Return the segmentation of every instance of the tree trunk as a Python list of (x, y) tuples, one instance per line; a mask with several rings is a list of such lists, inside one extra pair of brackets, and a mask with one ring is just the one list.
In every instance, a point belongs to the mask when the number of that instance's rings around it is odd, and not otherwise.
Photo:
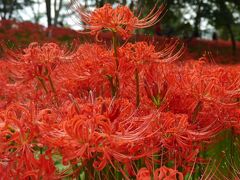
[(130, 6), (129, 7), (131, 10), (132, 12), (134, 9), (134, 2), (135, 1), (131, 0)]
[(5, 0), (1, 1), (3, 2), (3, 14), (2, 19), (5, 20), (6, 19), (7, 11), (7, 1)]
[(88, 0), (85, 0), (85, 1), (84, 5), (86, 9), (88, 6)]
[(63, 0), (59, 0), (59, 4), (57, 6), (57, 0), (54, 0), (54, 10), (55, 14), (54, 19), (54, 26), (57, 26), (58, 22), (59, 14), (62, 7)]
[(39, 24), (39, 21), (41, 17), (40, 15), (39, 8), (40, 4), (39, 0), (37, 0), (36, 5), (37, 3), (37, 10), (34, 9), (34, 4), (30, 4), (30, 7), (34, 17), (34, 22), (38, 24)]
[(99, 0), (96, 0), (95, 5), (98, 9), (99, 6)]
[(105, 3), (104, 0), (100, 0), (99, 5), (99, 7), (102, 7), (104, 4)]
[(232, 45), (232, 54), (235, 55), (236, 55), (236, 51), (237, 49), (235, 37), (231, 26), (230, 24), (227, 24), (226, 27), (229, 33)]
[(16, 7), (17, 0), (13, 0), (11, 3), (9, 11), (8, 19), (11, 19), (12, 17), (12, 16), (14, 9), (15, 5)]
[(223, 16), (223, 21), (225, 21), (224, 23), (226, 28), (228, 31), (231, 39), (232, 45), (232, 54), (235, 55), (236, 55), (237, 45), (236, 47), (236, 42), (233, 30), (232, 29), (232, 24), (234, 24), (234, 23), (231, 17), (232, 15), (227, 6), (228, 5), (226, 5), (224, 0), (219, 0), (219, 2), (221, 13), (222, 11), (225, 15), (226, 13), (226, 16)]
[(193, 35), (191, 36), (196, 37), (200, 37), (200, 32), (199, 28), (200, 30), (201, 16), (201, 11), (203, 0), (198, 0), (197, 2), (198, 6), (195, 19), (194, 26), (194, 28)]
[(45, 0), (46, 5), (46, 9), (47, 17), (48, 26), (49, 28), (52, 24), (51, 19), (52, 21), (51, 14), (51, 0)]

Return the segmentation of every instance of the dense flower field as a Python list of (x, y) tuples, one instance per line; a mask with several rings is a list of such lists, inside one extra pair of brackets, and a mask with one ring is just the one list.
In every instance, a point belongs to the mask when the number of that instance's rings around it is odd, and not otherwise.
[[(59, 28), (45, 29), (37, 25), (2, 21), (0, 27), (2, 39), (22, 44), (30, 43), (27, 47), (10, 49), (7, 45), (2, 45), (3, 50), (0, 65), (0, 179), (92, 179), (136, 179), (140, 180), (185, 179), (240, 179), (239, 139), (240, 125), (240, 65), (219, 65), (214, 62), (214, 56), (209, 52), (203, 53), (202, 57), (194, 60), (184, 45), (180, 40), (159, 38), (158, 43), (147, 41), (128, 42), (135, 28), (148, 28), (158, 22), (165, 10), (165, 6), (155, 7), (144, 19), (138, 19), (126, 6), (119, 6), (114, 9), (107, 4), (91, 13), (83, 12), (76, 2), (73, 7), (79, 15), (84, 23), (88, 33), (94, 36), (99, 41), (84, 43), (78, 42), (70, 48), (59, 43), (61, 37), (65, 36), (71, 39), (78, 35), (73, 32)], [(111, 44), (100, 41), (100, 33), (103, 29), (110, 32)], [(26, 37), (16, 35), (23, 29), (30, 26), (29, 31), (24, 31)], [(14, 23), (18, 30), (11, 28)]]

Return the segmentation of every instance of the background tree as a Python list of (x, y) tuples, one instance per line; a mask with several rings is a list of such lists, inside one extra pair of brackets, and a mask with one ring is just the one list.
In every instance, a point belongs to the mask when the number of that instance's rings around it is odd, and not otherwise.
[(39, 24), (40, 20), (45, 14), (40, 12), (40, 7), (41, 3), (40, 0), (36, 0), (36, 1), (34, 4), (33, 1), (30, 5), (32, 15), (33, 13), (33, 17), (34, 23), (35, 23)]
[(1, 19), (12, 19), (16, 17), (13, 16), (15, 12), (21, 9), (22, 9), (27, 6), (31, 5), (34, 2), (31, 0), (0, 0), (0, 15)]
[(54, 16), (54, 25), (55, 27), (58, 23), (59, 15), (60, 15), (60, 11), (62, 8), (63, 4), (63, 0), (54, 0), (54, 13), (55, 11)]
[(48, 27), (52, 25), (51, 9), (51, 0), (45, 0), (46, 8), (46, 13), (47, 17)]
[(21, 8), (19, 4), (18, 4), (16, 0), (1, 0), (0, 2), (1, 18), (4, 19), (11, 19), (12, 17), (12, 16), (14, 9)]
[(212, 7), (215, 7), (212, 12), (213, 13), (208, 15), (210, 16), (208, 17), (210, 21), (219, 32), (227, 32), (228, 35), (226, 36), (223, 34), (222, 33), (220, 34), (221, 38), (226, 38), (231, 40), (232, 44), (232, 51), (234, 55), (236, 52), (236, 44), (235, 29), (240, 29), (235, 27), (237, 27), (240, 26), (240, 22), (238, 22), (239, 19), (235, 17), (234, 18), (234, 14), (238, 14), (239, 17), (240, 11), (239, 12), (240, 7), (240, 3), (235, 0), (227, 0), (229, 1), (221, 0), (213, 0), (211, 3)]
[(46, 7), (46, 11), (48, 26), (55, 25), (53, 26), (57, 26), (59, 17), (60, 16), (60, 12), (63, 6), (63, 0), (54, 0), (53, 5), (54, 14), (52, 16), (52, 1), (50, 0), (45, 0)]

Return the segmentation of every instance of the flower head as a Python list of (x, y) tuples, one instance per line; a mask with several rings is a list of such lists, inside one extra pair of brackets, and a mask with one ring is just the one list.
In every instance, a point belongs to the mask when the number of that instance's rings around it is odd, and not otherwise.
[(157, 7), (157, 3), (151, 12), (144, 18), (140, 19), (133, 14), (130, 9), (126, 6), (118, 6), (118, 7), (114, 9), (110, 4), (106, 4), (102, 7), (98, 9), (97, 9), (90, 13), (84, 12), (79, 4), (76, 0), (73, 0), (72, 6), (75, 11), (77, 12), (81, 19), (81, 21), (85, 24), (84, 27), (89, 30), (92, 35), (96, 35), (102, 30), (110, 30), (110, 31), (118, 33), (123, 39), (129, 38), (134, 30), (138, 28), (138, 29), (150, 27), (159, 22), (160, 18), (163, 13), (165, 8), (162, 4), (158, 10)]
[(150, 180), (151, 179), (151, 175), (149, 170), (148, 169), (144, 167), (145, 168), (141, 168), (138, 172), (136, 179), (139, 180)]
[(172, 178), (172, 180), (176, 179), (183, 180), (184, 178), (183, 179), (183, 174), (180, 172), (179, 172), (176, 170), (169, 168), (165, 167), (167, 166), (163, 166), (155, 170), (154, 175), (154, 180), (160, 180), (167, 179), (171, 180)]
[(33, 42), (26, 48), (19, 52), (15, 52), (7, 49), (7, 55), (11, 65), (11, 69), (13, 73), (18, 79), (23, 78), (24, 80), (31, 79), (37, 76), (42, 77), (44, 77), (50, 74), (56, 67), (61, 62), (65, 61), (66, 57), (66, 53), (65, 50), (61, 49), (59, 45), (55, 43), (44, 43), (43, 45), (39, 45), (39, 43), (35, 42)]

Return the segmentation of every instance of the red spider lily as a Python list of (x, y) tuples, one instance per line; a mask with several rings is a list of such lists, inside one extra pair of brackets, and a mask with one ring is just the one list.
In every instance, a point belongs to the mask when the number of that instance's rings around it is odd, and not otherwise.
[[(128, 107), (120, 106), (115, 106), (118, 110), (114, 110), (113, 105), (124, 101), (116, 101), (112, 106), (108, 101), (103, 101), (100, 99), (92, 104), (79, 104), (79, 110), (75, 111), (75, 115), (71, 118), (64, 121), (64, 128), (66, 135), (62, 140), (66, 143), (61, 144), (64, 161), (79, 159), (83, 160), (97, 158), (93, 165), (96, 169), (101, 170), (108, 164), (114, 167), (113, 159), (123, 163), (129, 163), (133, 160), (137, 160), (146, 156), (151, 156), (153, 153), (158, 151), (157, 145), (159, 144), (159, 141), (154, 141), (150, 138), (159, 137), (158, 130), (160, 129), (155, 129), (155, 134), (151, 131), (154, 124), (148, 119), (152, 117), (134, 117), (127, 120), (123, 117), (129, 114), (129, 110), (128, 109), (133, 107), (132, 105)], [(150, 146), (145, 146), (147, 139)], [(55, 139), (53, 143), (56, 144)]]
[(164, 166), (163, 167), (159, 167), (161, 168), (155, 170), (154, 175), (154, 180), (174, 180), (176, 179), (183, 180), (184, 178), (182, 173), (177, 171), (178, 170), (170, 169), (172, 168), (168, 168)]
[(109, 153), (109, 149), (111, 148), (112, 144), (110, 139), (114, 129), (116, 129), (114, 121), (118, 113), (116, 114), (109, 109), (105, 109), (106, 105), (105, 103), (109, 104), (109, 101), (103, 101), (100, 99), (93, 104), (89, 103), (79, 105), (79, 110), (75, 112), (76, 114), (73, 118), (69, 119), (64, 122), (64, 129), (66, 133), (66, 145), (63, 145), (63, 152), (65, 161), (72, 160), (76, 158), (85, 159), (92, 159), (96, 158), (99, 160), (94, 161), (93, 165), (96, 169), (101, 170), (109, 163), (112, 163), (111, 156)]
[[(162, 166), (154, 171), (154, 180), (177, 180), (175, 179), (183, 180), (184, 178), (182, 173), (176, 170), (169, 168), (165, 167), (167, 166)], [(138, 172), (137, 176), (137, 180), (149, 180), (151, 179), (151, 175), (149, 170), (146, 168), (141, 168)]]
[(7, 110), (1, 113), (0, 117), (4, 124), (0, 127), (1, 141), (0, 148), (2, 161), (0, 164), (0, 172), (3, 177), (10, 178), (15, 178), (20, 177), (20, 179), (24, 179), (28, 177), (31, 177), (35, 179), (43, 178), (44, 179), (53, 178), (57, 177), (55, 171), (55, 167), (53, 162), (51, 158), (51, 154), (47, 153), (40, 155), (39, 159), (35, 158), (35, 153), (38, 148), (42, 148), (43, 144), (39, 141), (40, 137), (41, 139), (39, 130), (33, 119), (33, 114), (30, 114), (29, 110), (19, 105), (13, 105), (9, 107), (8, 106)]
[(106, 50), (103, 46), (95, 44), (82, 44), (76, 51), (73, 55), (71, 62), (71, 64), (67, 63), (63, 64), (57, 68), (56, 75), (57, 83), (61, 84), (61, 86), (56, 86), (58, 87), (66, 89), (66, 91), (70, 92), (74, 95), (81, 93), (85, 90), (87, 93), (91, 90), (103, 96), (107, 96), (110, 95), (109, 86), (110, 86), (109, 82), (107, 78), (108, 76), (112, 76), (115, 74), (114, 65), (114, 58), (110, 52)]
[[(166, 80), (163, 80), (163, 82), (161, 82), (161, 87), (159, 87), (158, 83), (151, 79), (153, 78), (146, 77), (146, 79), (144, 81), (144, 87), (146, 91), (147, 97), (159, 108), (162, 104), (164, 101), (169, 88)], [(146, 80), (147, 79), (149, 80)]]
[(159, 22), (160, 19), (164, 12), (165, 8), (163, 4), (158, 10), (157, 7), (157, 3), (151, 12), (144, 18), (142, 19), (138, 19), (131, 11), (127, 6), (119, 6), (116, 8), (114, 10), (110, 4), (106, 4), (101, 8), (97, 9), (94, 11), (90, 13), (84, 12), (79, 4), (76, 0), (72, 0), (72, 5), (73, 9), (77, 12), (81, 19), (81, 21), (85, 23), (83, 26), (87, 29), (89, 29), (91, 34), (96, 35), (102, 30), (109, 30), (118, 34), (123, 38), (125, 39), (130, 37), (133, 31), (137, 28), (145, 28), (150, 27)]
[[(71, 55), (69, 51), (65, 51), (64, 48), (60, 48), (57, 44), (53, 43), (46, 43), (41, 46), (37, 43), (31, 43), (28, 48), (24, 48), (22, 52), (14, 52), (10, 50), (7, 50), (8, 63), (9, 63), (7, 78), (11, 78), (11, 81), (5, 85), (8, 86), (9, 94), (11, 94), (11, 87), (19, 90), (14, 92), (16, 97), (22, 97), (22, 100), (25, 101), (25, 99), (40, 100), (44, 97), (52, 101), (56, 104), (57, 102), (56, 89), (54, 84), (53, 75), (54, 70), (60, 65), (67, 62), (71, 60)], [(19, 96), (19, 93), (24, 90), (25, 92), (23, 96)], [(54, 100), (52, 100), (52, 94), (54, 94)], [(33, 89), (35, 93), (30, 93)]]
[(15, 68), (13, 74), (17, 76), (16, 78), (20, 79), (22, 78), (26, 81), (29, 79), (36, 77), (46, 78), (51, 72), (55, 69), (56, 65), (62, 62), (66, 59), (65, 56), (65, 51), (62, 50), (57, 44), (53, 43), (45, 43), (45, 44), (41, 46), (37, 43), (31, 43), (28, 48), (24, 49), (23, 48), (23, 53), (16, 53), (9, 51), (7, 52), (9, 56), (9, 58), (13, 64), (14, 68)]
[[(17, 178), (23, 180), (28, 179), (26, 178), (39, 179), (45, 179), (43, 180), (52, 179), (58, 178), (61, 177), (56, 175), (56, 169), (53, 162), (51, 158), (47, 157), (46, 159), (45, 155), (40, 155), (40, 156), (39, 160), (36, 159), (29, 153), (25, 155), (30, 157), (26, 158), (16, 158), (10, 162), (7, 162), (7, 165), (1, 165), (0, 163), (0, 170), (1, 178), (9, 179), (10, 178)], [(15, 163), (16, 164), (18, 165), (16, 167)]]
[[(173, 147), (181, 148), (185, 148), (192, 147), (191, 143), (191, 139), (192, 140), (187, 131), (189, 129), (188, 118), (186, 115), (178, 115), (167, 113), (162, 115), (164, 116), (163, 117), (161, 117), (167, 121), (162, 122), (163, 129), (165, 133), (165, 137), (167, 138), (163, 138), (164, 143), (165, 147), (170, 148), (175, 148)], [(165, 118), (163, 118), (164, 117), (165, 115)]]
[[(182, 54), (184, 49), (182, 45), (180, 49), (178, 49), (179, 40), (171, 40), (167, 45), (163, 47), (159, 47), (159, 52), (153, 44), (149, 44), (145, 42), (138, 42), (134, 44), (128, 43), (121, 47), (118, 52), (119, 62), (119, 80), (121, 81), (120, 86), (120, 92), (122, 96), (131, 98), (135, 96), (129, 97), (127, 95), (133, 94), (137, 94), (135, 87), (138, 80), (139, 96), (140, 96), (144, 90), (142, 89), (144, 85), (144, 81), (143, 72), (153, 67), (158, 66), (163, 67), (165, 63), (169, 63), (178, 59)], [(164, 70), (159, 68), (156, 72)]]
[[(119, 49), (119, 51), (124, 55), (118, 55), (121, 57), (123, 56), (123, 58), (128, 58), (128, 61), (132, 62), (136, 64), (136, 66), (152, 63), (161, 62), (168, 62), (173, 61), (179, 58), (180, 55), (181, 57), (182, 50), (181, 50), (173, 56), (173, 52), (177, 46), (178, 41), (175, 42), (177, 43), (170, 44), (165, 48), (167, 49), (163, 49), (158, 52), (155, 50), (155, 46), (147, 43), (145, 42), (138, 42), (134, 44), (130, 43), (127, 43), (126, 45)], [(169, 60), (168, 58), (169, 56)]]
[(149, 170), (146, 168), (141, 168), (138, 172), (137, 177), (136, 175), (137, 180), (150, 180), (151, 179), (151, 175)]

